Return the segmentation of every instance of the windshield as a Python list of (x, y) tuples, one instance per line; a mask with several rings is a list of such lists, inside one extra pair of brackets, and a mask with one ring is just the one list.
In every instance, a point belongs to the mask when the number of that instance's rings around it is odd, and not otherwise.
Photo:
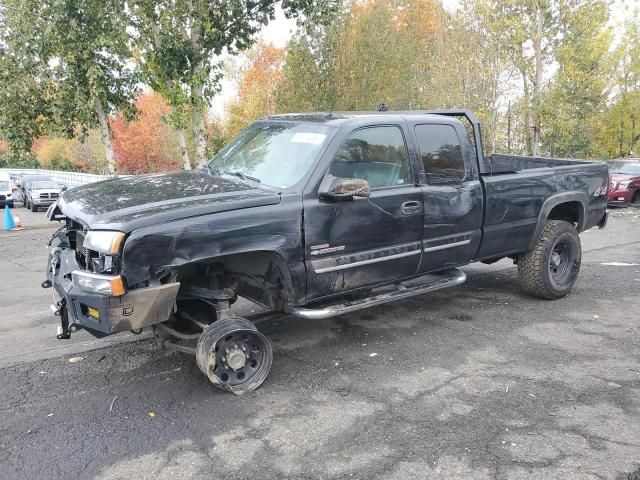
[(10, 182), (6, 181), (0, 181), (0, 191), (11, 191), (11, 189)]
[(36, 190), (41, 189), (59, 189), (59, 185), (56, 183), (52, 181), (34, 181), (32, 185), (32, 189)]
[(612, 162), (609, 164), (609, 168), (612, 173), (627, 174), (636, 175), (640, 175), (640, 162), (636, 163), (630, 162)]
[(221, 174), (234, 175), (258, 181), (267, 185), (282, 188), (291, 187), (299, 181), (312, 165), (333, 128), (317, 124), (286, 122), (259, 122), (249, 127), (241, 133), (209, 162), (208, 168)]

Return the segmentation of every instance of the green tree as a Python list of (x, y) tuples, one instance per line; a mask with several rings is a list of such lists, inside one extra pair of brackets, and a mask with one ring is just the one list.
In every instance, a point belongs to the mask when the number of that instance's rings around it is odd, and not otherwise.
[(242, 72), (242, 76), (237, 97), (227, 106), (228, 118), (225, 124), (225, 137), (231, 139), (250, 123), (259, 118), (276, 113), (276, 104), (275, 91), (281, 79), (283, 59), (283, 50), (267, 44), (261, 44), (252, 52), (250, 65)]
[(8, 154), (2, 159), (5, 166), (17, 166), (32, 167), (37, 165), (37, 161), (31, 152), (33, 140), (47, 131), (47, 118), (51, 115), (45, 100), (55, 94), (52, 83), (48, 77), (48, 67), (23, 45), (17, 35), (25, 25), (26, 21), (22, 21), (23, 11), (6, 7), (0, 10), (0, 31), (3, 35), (0, 39), (0, 137), (8, 143)]
[(640, 22), (635, 16), (626, 22), (621, 44), (618, 46), (615, 57), (617, 61), (612, 89), (613, 93), (612, 105), (607, 110), (602, 119), (602, 127), (596, 139), (597, 143), (597, 151), (600, 155), (612, 158), (617, 157), (640, 156)]
[(542, 107), (545, 71), (553, 63), (554, 42), (558, 34), (558, 13), (561, 9), (558, 0), (477, 0), (483, 12), (490, 12), (492, 26), (501, 32), (500, 45), (507, 51), (511, 65), (520, 72), (522, 99), (518, 102), (521, 113), (525, 152), (536, 156), (540, 155), (542, 128)]
[(336, 104), (331, 95), (333, 88), (330, 65), (331, 55), (325, 50), (329, 49), (328, 42), (322, 40), (325, 38), (316, 32), (311, 35), (305, 34), (300, 34), (290, 41), (286, 50), (285, 62), (282, 68), (281, 80), (275, 92), (277, 113), (299, 112), (329, 110)]
[(49, 120), (56, 123), (54, 128), (68, 136), (83, 134), (92, 127), (99, 127), (104, 148), (109, 173), (116, 173), (116, 163), (108, 117), (120, 109), (130, 118), (136, 113), (132, 103), (137, 77), (128, 46), (127, 19), (124, 1), (116, 0), (43, 0), (7, 0), (10, 4), (7, 26), (7, 36), (18, 57), (29, 59), (37, 64), (37, 69), (28, 64), (21, 64), (22, 74), (42, 84), (49, 79), (54, 87), (51, 93), (40, 97), (39, 105), (49, 113)]
[(545, 94), (543, 117), (545, 128), (544, 142), (546, 151), (553, 156), (590, 157), (594, 154), (593, 141), (601, 124), (601, 118), (605, 108), (613, 71), (613, 63), (610, 48), (613, 35), (607, 26), (608, 18), (608, 7), (605, 1), (572, 1), (563, 1), (559, 22), (560, 38), (557, 43), (554, 56), (559, 66)]
[[(221, 74), (220, 56), (224, 53), (235, 54), (246, 49), (253, 43), (255, 35), (261, 27), (274, 17), (275, 0), (252, 1), (248, 0), (223, 0), (213, 3), (201, 0), (132, 0), (130, 4), (133, 25), (136, 30), (135, 43), (143, 59), (147, 81), (167, 99), (174, 110), (174, 122), (180, 130), (186, 126), (185, 113), (190, 114), (190, 126), (195, 146), (195, 162), (199, 164), (206, 160), (207, 135), (205, 116), (211, 98), (219, 91)], [(338, 5), (335, 0), (324, 0), (312, 2), (308, 0), (284, 0), (281, 4), (288, 17), (301, 14), (310, 19), (321, 19)], [(184, 167), (189, 169), (191, 164), (184, 142), (182, 146)]]
[(432, 18), (443, 10), (430, 0), (417, 0), (412, 2), (375, 0), (352, 3), (349, 9), (340, 13), (329, 28), (313, 29), (301, 32), (288, 46), (282, 81), (276, 94), (279, 111), (338, 110), (373, 110), (381, 102), (394, 109), (418, 108), (421, 104), (420, 92), (424, 89), (426, 60), (428, 52), (427, 44), (434, 34), (436, 22)]

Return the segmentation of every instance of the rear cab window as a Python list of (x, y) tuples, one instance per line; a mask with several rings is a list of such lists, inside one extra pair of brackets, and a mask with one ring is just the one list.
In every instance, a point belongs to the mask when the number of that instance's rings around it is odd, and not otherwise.
[(420, 124), (415, 126), (415, 131), (418, 147), (418, 160), (423, 164), (426, 183), (430, 185), (455, 184), (463, 181), (466, 176), (465, 164), (460, 140), (454, 127), (450, 125), (436, 124)]

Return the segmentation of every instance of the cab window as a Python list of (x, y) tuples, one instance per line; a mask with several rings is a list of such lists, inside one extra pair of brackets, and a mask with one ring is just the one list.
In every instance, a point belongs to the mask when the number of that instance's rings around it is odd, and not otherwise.
[(371, 188), (380, 188), (400, 186), (412, 183), (407, 149), (402, 131), (398, 126), (377, 126), (360, 129), (352, 132), (342, 145), (333, 160), (329, 171), (334, 177), (355, 178), (367, 180)]
[(449, 125), (441, 125), (431, 124), (429, 125), (416, 125), (415, 130), (419, 151), (419, 157), (423, 164), (427, 185), (458, 183), (465, 178), (465, 168), (460, 141), (454, 128)]

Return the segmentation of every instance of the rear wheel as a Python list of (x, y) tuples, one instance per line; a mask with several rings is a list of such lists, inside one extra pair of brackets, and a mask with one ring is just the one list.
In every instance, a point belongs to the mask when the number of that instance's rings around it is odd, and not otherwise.
[(243, 318), (228, 318), (215, 322), (207, 327), (199, 339), (196, 348), (196, 358), (199, 368), (214, 384), (223, 389), (239, 395), (256, 389), (264, 382), (271, 368), (272, 362), (272, 348), (267, 338), (259, 332), (253, 323)]
[(566, 296), (571, 290), (577, 279), (581, 263), (581, 245), (579, 236), (573, 225), (569, 222), (556, 220), (549, 220), (544, 226), (534, 249), (520, 257), (518, 261), (518, 273), (521, 286), (528, 293), (539, 298), (556, 299)]

